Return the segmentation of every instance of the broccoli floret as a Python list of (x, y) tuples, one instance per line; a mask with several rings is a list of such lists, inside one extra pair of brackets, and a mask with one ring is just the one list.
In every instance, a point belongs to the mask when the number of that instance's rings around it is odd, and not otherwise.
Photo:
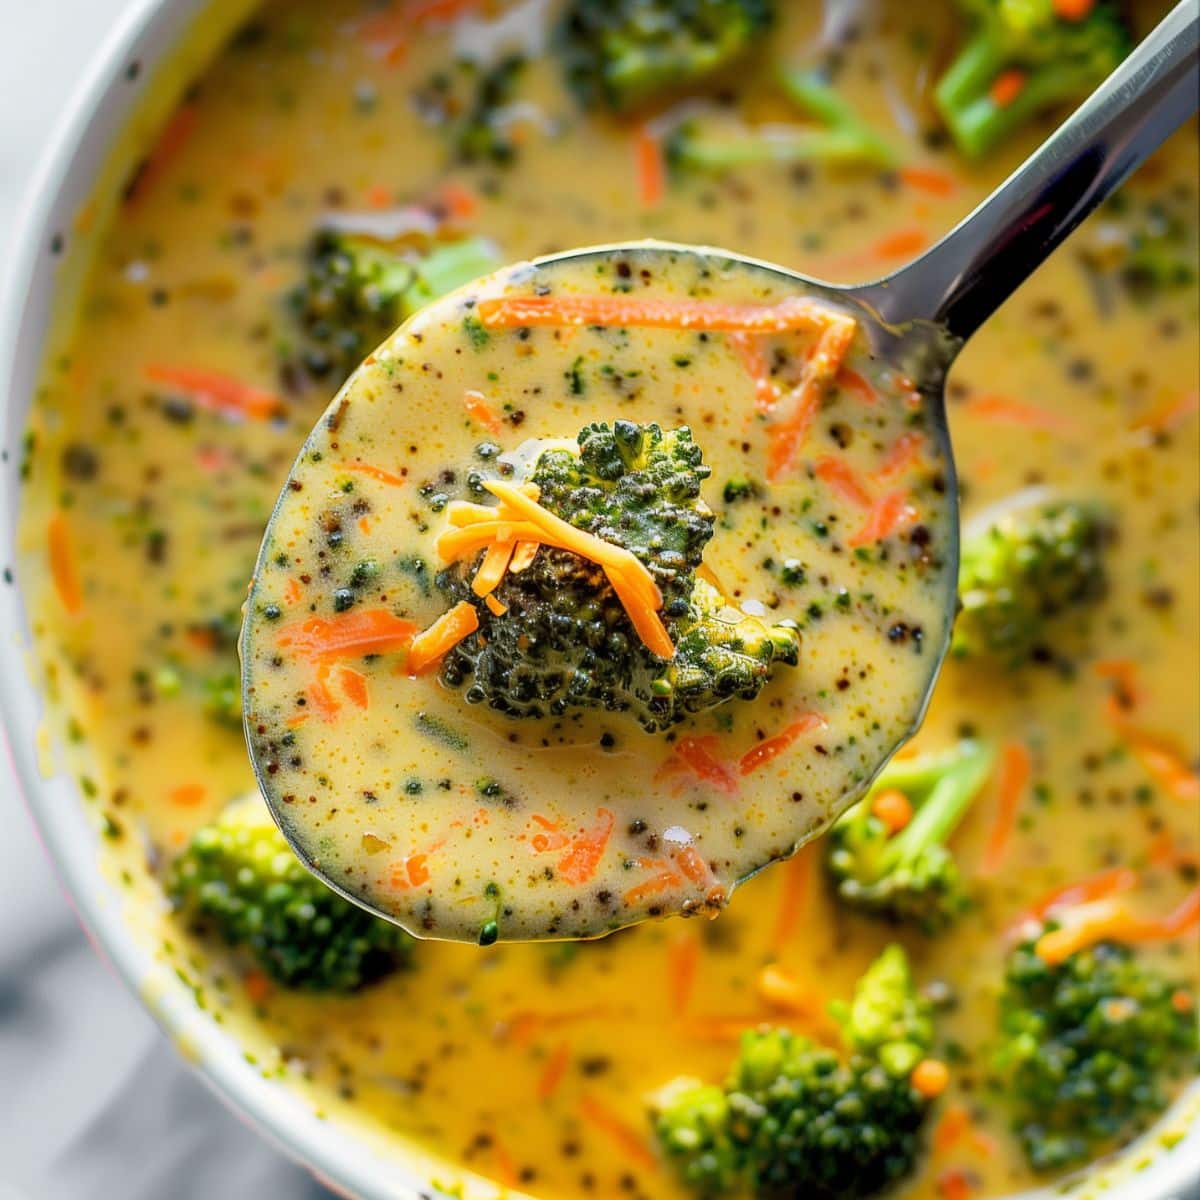
[(1132, 42), (1120, 14), (1117, 0), (1099, 0), (1083, 17), (1060, 16), (1053, 0), (959, 0), (959, 5), (972, 24), (970, 36), (936, 86), (933, 97), (958, 147), (970, 157), (980, 157), (1047, 108), (1081, 101), (1113, 71), (1131, 50)]
[(1165, 1080), (1194, 1069), (1197, 1040), (1195, 1013), (1189, 1006), (1175, 1003), (1179, 986), (1138, 959), (1128, 947), (1106, 942), (1077, 952), (1058, 965), (1047, 965), (1035, 950), (1035, 939), (1020, 944), (1009, 953), (1000, 1003), (1001, 1044), (996, 1055), (994, 1085), (1008, 1102), (1014, 1128), (1032, 1168), (1044, 1172), (1079, 1164), (1132, 1137), (1169, 1102)]
[(325, 229), (317, 231), (307, 249), (307, 271), (303, 281), (288, 292), (284, 301), (296, 344), (281, 347), (281, 366), (319, 380), (328, 380), (340, 385), (364, 357), (417, 309), (500, 265), (494, 247), (486, 239), (474, 238), (438, 245), (423, 254), (360, 235)]
[(916, 993), (904, 951), (891, 945), (861, 978), (850, 1003), (835, 1009), (850, 1053), (846, 1057), (784, 1029), (764, 1029), (744, 1034), (740, 1053), (723, 1088), (685, 1079), (674, 1081), (651, 1099), (659, 1143), (700, 1197), (745, 1192), (763, 1198), (801, 1196), (808, 1200), (865, 1200), (910, 1174), (920, 1150), (920, 1132), (931, 1103), (910, 1084), (911, 1073), (932, 1048), (933, 1028), (928, 1007)]
[(440, 573), (436, 582), (451, 604), (466, 600), (477, 607), (480, 628), (446, 654), (440, 675), (447, 686), (465, 686), (465, 698), (517, 717), (560, 715), (575, 706), (630, 712), (650, 732), (666, 728), (684, 717), (734, 698), (753, 699), (766, 684), (776, 663), (797, 664), (800, 638), (791, 624), (769, 624), (728, 606), (714, 587), (695, 577), (715, 519), (699, 493), (709, 471), (687, 428), (664, 432), (657, 426), (621, 421), (587, 426), (578, 436), (579, 453), (551, 448), (540, 455), (528, 477), (540, 487), (540, 503), (573, 525), (632, 552), (649, 569), (663, 596), (662, 614), (677, 651), (669, 662), (656, 657), (642, 642), (600, 567), (568, 551), (542, 547), (528, 570), (508, 573), (493, 594), (505, 610), (498, 616), (470, 590), (476, 563), (455, 565)]
[(734, 61), (771, 28), (775, 14), (774, 0), (572, 0), (565, 13), (560, 36), (568, 83), (587, 107), (603, 103), (620, 112), (636, 109), (698, 81)]
[(248, 949), (266, 974), (285, 987), (318, 992), (352, 992), (407, 964), (413, 940), (396, 925), (371, 915), (325, 886), (301, 864), (272, 820), (262, 801), (256, 794), (228, 805), (214, 822), (200, 828), (171, 868), (167, 889), (175, 905), (229, 945)]
[(990, 655), (1014, 667), (1022, 666), (1047, 641), (1053, 620), (1098, 602), (1108, 592), (1104, 553), (1113, 537), (1108, 515), (1095, 505), (1069, 501), (1049, 501), (1015, 507), (964, 539), (958, 584), (961, 607), (954, 630), (951, 652), (960, 657)]
[[(945, 843), (960, 822), (991, 769), (993, 758), (991, 747), (966, 740), (948, 751), (895, 761), (887, 767), (866, 797), (837, 821), (827, 837), (826, 868), (840, 901), (866, 915), (913, 924), (931, 935), (946, 927), (964, 910), (967, 900), (957, 863)], [(896, 833), (875, 811), (875, 800), (894, 790), (904, 794), (912, 808), (912, 819)]]
[(666, 142), (667, 160), (675, 167), (716, 173), (742, 166), (771, 162), (788, 164), (813, 162), (839, 165), (892, 166), (896, 159), (895, 150), (855, 112), (818, 71), (789, 69), (780, 74), (782, 89), (815, 125), (791, 126), (773, 125), (761, 130), (736, 122), (695, 119), (683, 122)]
[(509, 55), (478, 76), (474, 94), (463, 118), (452, 126), (455, 155), (459, 161), (470, 164), (487, 163), (503, 166), (511, 164), (516, 158), (516, 145), (505, 123), (498, 119), (500, 110), (513, 100), (517, 82), (525, 66), (525, 59), (519, 55)]

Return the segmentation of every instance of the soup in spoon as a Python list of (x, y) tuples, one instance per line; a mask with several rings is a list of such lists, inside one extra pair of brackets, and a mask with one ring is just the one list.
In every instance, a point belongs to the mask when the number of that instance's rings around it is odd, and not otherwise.
[(793, 279), (736, 257), (648, 244), (511, 267), (422, 310), (371, 356), (340, 391), (298, 455), (263, 542), (242, 639), (247, 726), (261, 787), (297, 851), (331, 883), (424, 937), (473, 940), (590, 937), (656, 915), (720, 911), (739, 882), (812, 838), (857, 797), (919, 720), (946, 642), (955, 585), (954, 521), (943, 448), (913, 384), (877, 364), (853, 316), (801, 291)]

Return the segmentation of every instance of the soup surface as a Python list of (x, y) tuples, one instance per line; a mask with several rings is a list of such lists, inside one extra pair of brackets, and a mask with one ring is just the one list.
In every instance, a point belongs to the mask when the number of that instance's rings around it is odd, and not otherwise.
[[(743, 1031), (763, 1021), (821, 1035), (824, 1001), (843, 996), (884, 945), (900, 940), (922, 985), (941, 1000), (936, 1051), (952, 1068), (938, 1111), (966, 1114), (975, 1136), (933, 1138), (906, 1195), (997, 1197), (1036, 1182), (988, 1078), (1011, 924), (1050, 892), (1121, 867), (1136, 874), (1143, 911), (1167, 912), (1195, 887), (1198, 838), (1194, 767), (1200, 749), (1196, 286), (1175, 278), (1135, 287), (1122, 256), (1172, 230), (1195, 258), (1197, 148), (1194, 127), (1177, 136), (1008, 303), (953, 366), (948, 407), (968, 518), (1034, 485), (1105, 506), (1116, 523), (1105, 598), (1059, 622), (1019, 669), (971, 658), (946, 665), (917, 743), (935, 750), (969, 734), (995, 745), (999, 764), (952, 839), (972, 907), (938, 937), (870, 921), (838, 902), (824, 878), (822, 841), (739, 888), (737, 901), (714, 922), (652, 922), (579, 946), (418, 944), (411, 967), (353, 995), (327, 997), (281, 987), (169, 909), (160, 881), (193, 832), (255, 786), (238, 714), (237, 630), (263, 529), (297, 452), (341, 381), (327, 360), (297, 357), (293, 292), (309, 272), (305, 249), (314, 228), (332, 221), (380, 229), (417, 253), (443, 237), (486, 236), (506, 262), (588, 244), (653, 236), (732, 248), (830, 279), (870, 278), (900, 265), (968, 212), (1050, 127), (1033, 125), (974, 163), (947, 146), (927, 105), (929, 82), (959, 31), (942, 5), (864, 5), (852, 26), (793, 3), (751, 61), (705, 88), (721, 119), (755, 127), (796, 120), (774, 86), (774, 65), (797, 62), (828, 67), (839, 93), (893, 148), (895, 165), (746, 163), (721, 174), (655, 172), (642, 120), (582, 111), (564, 84), (552, 37), (554, 5), (478, 8), (448, 25), (441, 5), (400, 23), (358, 0), (294, 0), (266, 5), (196, 81), (103, 238), (65, 351), (48, 363), (26, 441), (22, 574), (47, 693), (80, 755), (80, 789), (104, 833), (104, 855), (130, 896), (130, 919), (267, 1076), (306, 1094), (319, 1113), (429, 1150), (448, 1185), (466, 1173), (546, 1197), (689, 1195), (655, 1149), (644, 1098), (679, 1073), (721, 1082)], [(709, 503), (742, 519), (715, 489), (738, 464), (729, 424), (746, 408), (744, 377), (733, 409), (687, 399), (685, 415), (714, 469)], [(482, 154), (459, 145), (480, 79), (504, 83), (502, 143)], [(521, 405), (537, 427), (492, 438), (513, 454), (525, 437), (574, 437), (584, 406), (556, 394), (557, 408)], [(478, 440), (464, 424), (389, 406), (390, 420), (423, 422), (421, 445), (444, 445), (446, 462), (470, 460)], [(1194, 936), (1138, 950), (1194, 992), (1200, 977)], [(739, 533), (718, 527), (708, 552), (766, 604), (762, 563), (725, 553)], [(355, 475), (378, 520), (404, 522), (424, 479), (391, 491)], [(754, 704), (730, 703), (732, 752), (743, 753), (758, 737)], [(372, 718), (393, 690), (437, 687), (369, 669)], [(804, 666), (771, 689), (808, 688), (822, 639), (803, 630)], [(499, 715), (453, 702), (479, 739), (495, 738)], [(732, 381), (733, 364), (711, 348), (704, 379)], [(420, 786), (437, 786), (433, 756), (412, 765)], [(763, 539), (783, 545), (789, 524), (768, 519)], [(767, 737), (792, 713), (790, 705), (761, 726)], [(618, 755), (645, 734), (620, 732)], [(440, 611), (422, 596), (421, 621)], [(604, 377), (616, 397), (632, 385)]]
[[(367, 360), (316, 426), (284, 488), (260, 556), (244, 642), (252, 748), (264, 788), (294, 841), (333, 881), (422, 934), (467, 940), (590, 935), (671, 911), (720, 911), (737, 881), (796, 848), (865, 788), (886, 755), (917, 723), (944, 641), (956, 582), (948, 554), (945, 468), (919, 395), (882, 381), (854, 318), (813, 301), (783, 276), (729, 260), (651, 248), (591, 255), (495, 275), (426, 308)], [(745, 619), (740, 602), (800, 637), (796, 668), (776, 663), (768, 690), (702, 711), (663, 737), (641, 730), (619, 700), (572, 705), (570, 690), (536, 693), (517, 717), (511, 687), (495, 692), (489, 713), (480, 670), (447, 688), (445, 672), (413, 673), (405, 640), (440, 617), (458, 588), (435, 571), (458, 553), (444, 548), (500, 511), (474, 499), (536, 477), (545, 449), (577, 459), (571, 433), (628, 414), (661, 427), (690, 426), (712, 472), (705, 486), (720, 514), (703, 563), (729, 595), (717, 616), (726, 631)], [(755, 389), (739, 336), (779, 367), (768, 386), (805, 397), (823, 338), (837, 345), (825, 369), (854, 381), (835, 389), (802, 446), (781, 448), (785, 434), (755, 413)], [(502, 589), (457, 604), (471, 618), (474, 661), (490, 642), (530, 638), (525, 591), (512, 593), (509, 613)], [(631, 311), (612, 324), (532, 326), (541, 312), (505, 314), (532, 299), (560, 311), (610, 300)], [(669, 699), (686, 686), (687, 614), (660, 680)], [(593, 651), (598, 658), (622, 659), (639, 635), (622, 620)], [(716, 330), (639, 326), (661, 315), (718, 325)], [(905, 515), (884, 528), (876, 511), (902, 496)], [(647, 696), (644, 720), (657, 727), (674, 715)], [(757, 322), (782, 328), (766, 335), (719, 327)], [(610, 378), (636, 381), (630, 394), (613, 399)], [(737, 481), (751, 477), (755, 495), (741, 497)]]

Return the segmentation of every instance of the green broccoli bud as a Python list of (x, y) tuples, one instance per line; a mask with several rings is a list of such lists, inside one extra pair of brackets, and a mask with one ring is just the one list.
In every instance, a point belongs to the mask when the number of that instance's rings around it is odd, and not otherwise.
[[(1081, 101), (1119, 65), (1133, 45), (1115, 0), (1100, 0), (1082, 20), (1058, 15), (1053, 0), (960, 0), (960, 6), (972, 24), (971, 34), (934, 89), (934, 100), (958, 148), (971, 157), (982, 157), (1018, 129), (1049, 108)], [(1007, 71), (1017, 90), (1011, 95), (998, 94), (993, 85)]]
[(486, 239), (473, 238), (437, 245), (422, 255), (366, 236), (322, 228), (312, 237), (308, 249), (305, 278), (285, 295), (285, 306), (295, 345), (281, 348), (281, 367), (315, 379), (341, 383), (370, 351), (419, 308), (500, 265), (493, 246)]
[(865, 1200), (909, 1175), (920, 1151), (920, 1132), (931, 1103), (911, 1086), (910, 1073), (931, 1048), (933, 1029), (927, 1004), (917, 995), (903, 949), (891, 945), (860, 979), (851, 1000), (837, 1008), (849, 1049), (848, 1057), (783, 1029), (763, 1029), (746, 1033), (728, 1079), (721, 1088), (686, 1079), (676, 1080), (651, 1099), (658, 1141), (697, 1195), (750, 1194), (759, 1197), (802, 1196), (807, 1200)]
[(502, 108), (513, 100), (517, 82), (525, 67), (525, 58), (519, 55), (509, 55), (478, 76), (474, 94), (462, 119), (453, 126), (453, 139), (455, 154), (459, 161), (470, 164), (485, 163), (501, 166), (510, 165), (516, 158), (516, 145), (506, 125), (498, 119)]
[(450, 604), (466, 601), (475, 604), (481, 627), (446, 654), (440, 676), (449, 687), (465, 687), (464, 698), (516, 717), (559, 716), (575, 706), (630, 713), (651, 733), (730, 699), (757, 697), (777, 665), (797, 665), (800, 638), (793, 624), (771, 624), (729, 606), (714, 587), (696, 577), (715, 519), (699, 493), (710, 472), (687, 428), (664, 432), (657, 426), (621, 421), (587, 426), (578, 436), (579, 453), (557, 448), (542, 451), (528, 477), (540, 488), (540, 504), (578, 528), (630, 551), (646, 566), (663, 595), (662, 615), (676, 651), (671, 660), (663, 661), (646, 648), (600, 567), (570, 552), (543, 547), (528, 570), (507, 574), (494, 594), (505, 610), (495, 615), (470, 589), (476, 563), (457, 564), (438, 574), (436, 582)]
[(262, 799), (255, 794), (228, 805), (214, 822), (200, 828), (170, 870), (166, 889), (176, 906), (231, 947), (246, 948), (266, 974), (285, 987), (317, 992), (352, 992), (407, 964), (413, 940), (396, 925), (371, 915), (325, 886), (301, 864), (272, 820)]
[(1034, 939), (1016, 946), (1008, 956), (1000, 1002), (1000, 1042), (995, 1054), (993, 1085), (1009, 1105), (1013, 1126), (1031, 1168), (1047, 1172), (1086, 1162), (1133, 1137), (1170, 1102), (1166, 1081), (1194, 1070), (1198, 1033), (1193, 1009), (1174, 1003), (1179, 985), (1139, 960), (1129, 948), (1107, 942), (1077, 952), (1058, 965), (1047, 965), (1036, 952)]
[[(825, 867), (840, 902), (868, 916), (914, 925), (929, 934), (938, 933), (964, 912), (967, 900), (958, 865), (945, 843), (957, 827), (991, 771), (994, 756), (991, 747), (966, 740), (949, 751), (893, 761), (864, 798), (836, 822), (827, 837)], [(913, 808), (913, 817), (905, 827), (894, 834), (873, 811), (873, 802), (882, 792), (894, 789), (904, 793)]]
[(560, 28), (560, 41), (569, 85), (586, 107), (603, 103), (620, 112), (636, 109), (704, 79), (739, 58), (772, 27), (775, 13), (774, 0), (570, 0)]
[(1103, 553), (1113, 538), (1108, 515), (1095, 506), (1071, 501), (1048, 500), (1014, 507), (966, 537), (962, 547), (959, 580), (961, 608), (953, 634), (952, 653), (960, 657), (990, 655), (1014, 667), (1022, 666), (1049, 638), (1052, 622), (1100, 601), (1108, 590)]

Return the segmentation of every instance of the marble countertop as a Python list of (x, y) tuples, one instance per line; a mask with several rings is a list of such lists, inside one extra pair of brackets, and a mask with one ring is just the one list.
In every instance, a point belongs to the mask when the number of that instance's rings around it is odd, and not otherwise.
[[(314, 1200), (329, 1194), (241, 1125), (182, 1063), (139, 1004), (86, 941), (20, 802), (10, 764), (0, 751), (0, 914), (0, 1200), (214, 1200), (268, 1196), (275, 1200)], [(39, 152), (84, 64), (128, 0), (0, 0), (5, 33), (0, 45), (0, 121), (0, 228), (10, 233)]]

